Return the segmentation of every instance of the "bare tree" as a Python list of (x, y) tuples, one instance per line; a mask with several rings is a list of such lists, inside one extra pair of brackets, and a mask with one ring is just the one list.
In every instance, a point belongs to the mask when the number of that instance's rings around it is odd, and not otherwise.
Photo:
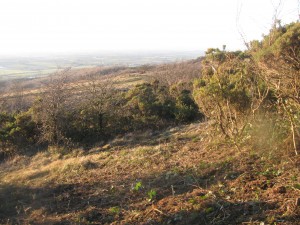
[(68, 80), (68, 73), (69, 69), (65, 69), (50, 76), (49, 81), (45, 85), (44, 89), (41, 94), (41, 97), (36, 104), (34, 108), (37, 122), (40, 124), (41, 137), (41, 141), (45, 141), (52, 145), (58, 145), (65, 141), (65, 137), (62, 131), (65, 124), (64, 117), (65, 111), (67, 110), (66, 103), (69, 97)]
[(107, 126), (107, 122), (108, 118), (115, 114), (115, 107), (116, 103), (113, 98), (115, 95), (116, 90), (114, 85), (114, 81), (108, 77), (99, 77), (98, 74), (93, 73), (87, 74), (85, 78), (85, 82), (81, 84), (77, 89), (80, 90), (80, 94), (77, 96), (81, 96), (82, 100), (81, 99), (81, 104), (83, 115), (87, 118), (83, 119), (86, 123), (89, 123), (89, 127), (92, 127), (95, 131), (97, 135), (104, 135), (106, 126)]
[(12, 81), (8, 91), (10, 107), (10, 111), (17, 112), (21, 111), (25, 109), (27, 105), (25, 101), (24, 89), (21, 81)]

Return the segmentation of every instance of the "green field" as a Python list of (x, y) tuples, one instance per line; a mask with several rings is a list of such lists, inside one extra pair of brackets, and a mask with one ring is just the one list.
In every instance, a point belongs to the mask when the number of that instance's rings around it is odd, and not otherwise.
[(112, 53), (69, 55), (34, 57), (0, 57), (0, 81), (14, 79), (31, 78), (43, 76), (57, 71), (61, 69), (70, 67), (74, 69), (101, 66), (125, 66), (134, 67), (142, 65), (167, 63), (195, 58), (202, 54), (202, 52), (182, 52), (180, 53), (172, 52), (170, 53), (132, 53), (124, 54)]

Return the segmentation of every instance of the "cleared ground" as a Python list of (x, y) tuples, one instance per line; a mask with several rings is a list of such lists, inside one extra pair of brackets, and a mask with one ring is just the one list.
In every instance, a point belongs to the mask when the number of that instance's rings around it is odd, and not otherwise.
[(55, 153), (59, 149), (52, 149), (52, 153), (40, 152), (32, 156), (19, 156), (0, 164), (0, 224), (7, 224), (299, 224), (300, 218), (300, 180), (299, 175), (300, 157), (282, 159), (270, 158), (262, 152), (253, 152), (245, 146), (240, 151), (216, 140), (221, 140), (216, 136), (208, 135), (210, 127), (208, 123), (196, 123), (189, 125), (171, 128), (161, 132), (148, 132), (137, 134), (132, 133), (115, 139), (106, 145), (100, 144), (90, 150), (78, 149), (68, 154)]

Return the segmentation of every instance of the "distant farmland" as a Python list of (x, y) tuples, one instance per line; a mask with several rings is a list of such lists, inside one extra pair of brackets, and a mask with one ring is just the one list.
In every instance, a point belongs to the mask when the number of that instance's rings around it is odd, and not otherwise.
[(45, 76), (61, 69), (69, 67), (74, 68), (82, 68), (100, 66), (126, 66), (133, 67), (148, 64), (154, 64), (167, 63), (195, 58), (204, 53), (200, 52), (171, 52), (169, 53), (112, 53), (69, 55), (50, 56), (32, 57), (0, 57), (0, 81), (28, 78), (28, 79)]

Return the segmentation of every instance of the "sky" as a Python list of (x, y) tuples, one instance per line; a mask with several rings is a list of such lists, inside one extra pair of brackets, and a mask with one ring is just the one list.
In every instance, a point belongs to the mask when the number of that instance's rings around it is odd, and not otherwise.
[(0, 0), (0, 55), (27, 54), (31, 55), (45, 53), (79, 53), (103, 51), (195, 51), (205, 50), (210, 47), (218, 47), (222, 49), (222, 45), (226, 45), (228, 49), (232, 50), (245, 48), (240, 34), (248, 41), (261, 38), (263, 33), (267, 33), (272, 23), (276, 7), (279, 17), (284, 24), (299, 19), (299, 0), (158, 0)]

